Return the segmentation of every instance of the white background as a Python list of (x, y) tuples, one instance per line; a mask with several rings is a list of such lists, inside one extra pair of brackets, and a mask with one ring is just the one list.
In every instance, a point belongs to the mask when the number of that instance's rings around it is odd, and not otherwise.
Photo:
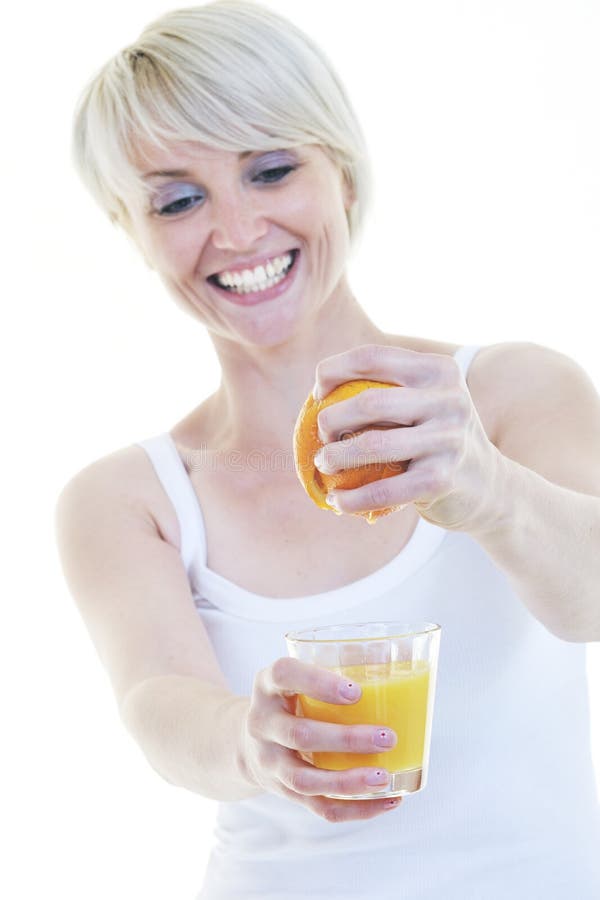
[[(70, 117), (76, 97), (91, 73), (167, 7), (149, 0), (106, 0), (101, 5), (58, 0), (25, 4), (4, 21), (2, 70), (4, 267), (2, 348), (4, 432), (4, 608), (3, 651), (5, 781), (2, 803), (10, 834), (2, 876), (15, 882), (0, 893), (9, 898), (59, 897), (63, 900), (192, 900), (202, 881), (214, 804), (161, 782), (120, 725), (107, 680), (60, 575), (53, 538), (53, 505), (60, 488), (80, 467), (117, 448), (167, 429), (214, 388), (219, 377), (211, 345), (199, 326), (176, 307), (124, 237), (107, 223), (76, 179), (69, 161)], [(464, 343), (528, 340), (556, 348), (576, 359), (600, 387), (596, 310), (599, 293), (600, 183), (600, 6), (593, 0), (432, 0), (360, 3), (274, 0), (271, 5), (289, 15), (326, 49), (345, 81), (365, 127), (374, 160), (378, 200), (351, 274), (355, 292), (375, 320), (386, 330)], [(600, 771), (599, 721), (594, 712), (594, 754)], [(598, 683), (598, 645), (589, 670)]]

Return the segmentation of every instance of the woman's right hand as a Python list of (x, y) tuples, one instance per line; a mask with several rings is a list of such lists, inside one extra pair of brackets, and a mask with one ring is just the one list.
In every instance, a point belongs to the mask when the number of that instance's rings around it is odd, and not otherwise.
[[(317, 700), (345, 705), (355, 702), (360, 698), (360, 688), (352, 698), (343, 697), (342, 689), (350, 684), (343, 677), (323, 668), (288, 657), (282, 657), (256, 674), (244, 728), (244, 760), (248, 773), (258, 786), (271, 793), (279, 794), (304, 805), (327, 821), (337, 822), (371, 818), (398, 805), (400, 798), (343, 800), (322, 796), (327, 793), (352, 795), (387, 788), (390, 773), (380, 768), (362, 767), (339, 771), (320, 769), (303, 760), (297, 752), (323, 751), (365, 753), (382, 753), (396, 745), (397, 737), (391, 729), (375, 725), (343, 725), (295, 716), (296, 694), (303, 693)], [(393, 744), (386, 746), (375, 743), (383, 731), (392, 736)]]

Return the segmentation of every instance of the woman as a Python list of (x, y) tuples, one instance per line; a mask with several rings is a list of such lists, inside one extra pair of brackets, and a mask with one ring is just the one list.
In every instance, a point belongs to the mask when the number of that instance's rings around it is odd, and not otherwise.
[[(216, 842), (200, 898), (207, 900), (235, 897), (531, 898), (592, 900), (600, 889), (597, 853), (600, 825), (589, 746), (584, 643), (600, 639), (596, 583), (600, 580), (600, 400), (587, 376), (567, 357), (534, 344), (498, 344), (480, 349), (382, 333), (356, 301), (344, 272), (368, 199), (368, 173), (362, 134), (341, 85), (320, 51), (289, 22), (255, 4), (229, 0), (165, 15), (99, 73), (84, 94), (76, 117), (76, 158), (83, 178), (106, 212), (130, 234), (177, 302), (209, 331), (223, 371), (219, 389), (166, 432), (94, 462), (66, 484), (57, 507), (58, 538), (66, 577), (113, 683), (122, 718), (157, 771), (169, 781), (220, 801)], [(353, 703), (340, 676), (287, 658), (283, 634), (297, 627), (395, 618), (438, 621), (444, 630), (428, 788), (387, 817), (398, 801), (329, 799), (387, 782), (387, 772), (364, 766), (336, 773), (311, 767), (297, 751), (346, 749), (371, 753), (382, 730), (376, 722), (352, 727), (295, 719), (292, 704), (298, 691), (329, 702)], [(404, 386), (398, 390), (373, 390), (328, 408), (318, 422), (326, 445), (320, 467), (334, 471), (371, 460), (410, 460), (407, 473), (329, 498), (341, 515), (324, 514), (305, 497), (291, 462), (291, 438), (298, 411), (311, 389), (320, 396), (357, 376)], [(356, 513), (401, 506), (370, 529)], [(367, 427), (383, 420), (398, 425), (383, 432)], [(398, 740), (388, 728), (383, 749)], [(349, 442), (339, 436), (367, 429)]]

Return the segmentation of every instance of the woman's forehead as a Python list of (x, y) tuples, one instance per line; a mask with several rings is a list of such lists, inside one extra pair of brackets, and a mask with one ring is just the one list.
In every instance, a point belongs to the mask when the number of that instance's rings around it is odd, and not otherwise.
[[(169, 144), (160, 146), (147, 142), (139, 142), (131, 152), (133, 165), (142, 175), (149, 171), (179, 168), (183, 169), (192, 164), (196, 164), (203, 161), (210, 162), (236, 158), (240, 155), (236, 152), (208, 146), (199, 142), (187, 141), (174, 141)], [(244, 151), (246, 155), (250, 155), (251, 151)]]
[[(142, 142), (131, 151), (132, 159), (135, 168), (142, 177), (167, 173), (172, 174), (179, 171), (183, 172), (194, 167), (219, 163), (238, 164), (253, 156), (273, 151), (262, 149), (250, 149), (241, 151), (218, 148), (194, 141), (176, 141), (164, 147)], [(317, 154), (323, 151), (316, 145), (303, 145), (294, 149), (302, 150), (304, 154)]]

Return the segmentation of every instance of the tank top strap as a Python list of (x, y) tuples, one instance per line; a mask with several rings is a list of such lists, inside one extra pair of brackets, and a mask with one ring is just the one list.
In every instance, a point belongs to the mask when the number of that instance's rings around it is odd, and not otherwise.
[(454, 357), (458, 364), (464, 379), (466, 382), (468, 371), (473, 359), (481, 348), (481, 345), (463, 345), (455, 352)]
[(201, 508), (187, 471), (170, 434), (167, 432), (135, 443), (144, 449), (150, 459), (163, 488), (174, 508), (179, 522), (181, 546), (180, 554), (185, 567), (188, 572), (198, 563), (205, 565), (207, 557), (206, 533)]

